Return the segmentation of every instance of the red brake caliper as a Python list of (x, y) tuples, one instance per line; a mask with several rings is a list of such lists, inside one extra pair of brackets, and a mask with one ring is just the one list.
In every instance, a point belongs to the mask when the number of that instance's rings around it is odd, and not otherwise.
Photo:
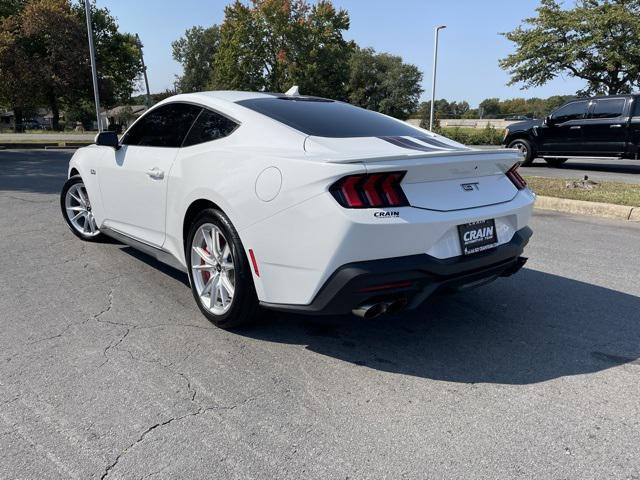
[[(209, 280), (211, 276), (211, 273), (208, 271), (204, 270), (202, 271), (203, 279), (204, 283), (206, 284)], [(210, 252), (208, 251), (206, 246), (204, 246), (203, 249), (207, 254), (210, 254)], [(201, 263), (201, 265), (204, 265), (205, 263), (204, 259), (200, 259)]]

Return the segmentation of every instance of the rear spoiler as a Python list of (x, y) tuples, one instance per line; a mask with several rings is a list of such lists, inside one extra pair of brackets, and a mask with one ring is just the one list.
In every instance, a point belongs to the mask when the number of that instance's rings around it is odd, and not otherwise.
[[(402, 154), (386, 155), (347, 155), (324, 158), (325, 163), (345, 164), (352, 163), (370, 163), (386, 161), (405, 160), (420, 158), (464, 157), (470, 157), (474, 156), (481, 157), (485, 157), (489, 156), (492, 160), (496, 160), (497, 158), (507, 160), (512, 158), (514, 162), (523, 159), (522, 155), (519, 151), (512, 149), (500, 149), (478, 150), (473, 149), (461, 150), (453, 150), (433, 152), (419, 152)], [(479, 162), (484, 159), (478, 158)]]

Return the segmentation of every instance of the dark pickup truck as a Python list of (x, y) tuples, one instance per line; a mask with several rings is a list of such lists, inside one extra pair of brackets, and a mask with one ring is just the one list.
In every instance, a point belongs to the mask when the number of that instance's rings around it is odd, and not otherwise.
[(519, 149), (525, 156), (524, 165), (530, 165), (536, 157), (543, 157), (550, 166), (560, 166), (570, 157), (602, 157), (638, 159), (640, 139), (640, 95), (619, 95), (574, 100), (560, 107), (543, 120), (530, 120), (513, 124), (507, 127), (503, 143), (506, 147)]

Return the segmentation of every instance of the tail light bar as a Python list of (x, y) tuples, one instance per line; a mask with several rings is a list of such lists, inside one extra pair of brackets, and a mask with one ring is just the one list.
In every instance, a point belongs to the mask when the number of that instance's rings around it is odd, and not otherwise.
[(522, 190), (526, 188), (527, 184), (526, 181), (517, 171), (521, 164), (517, 161), (505, 174), (518, 190)]
[(329, 190), (339, 204), (346, 208), (376, 208), (410, 206), (400, 184), (407, 171), (385, 172), (380, 173), (351, 175), (344, 177), (333, 184)]

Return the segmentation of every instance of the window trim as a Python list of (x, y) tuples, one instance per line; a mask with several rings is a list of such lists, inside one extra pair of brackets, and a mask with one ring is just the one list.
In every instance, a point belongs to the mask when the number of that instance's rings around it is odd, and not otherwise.
[[(611, 97), (595, 98), (590, 101), (588, 112), (586, 119), (594, 121), (610, 121), (630, 116), (624, 114), (628, 110), (629, 102), (629, 97), (619, 96), (621, 97)], [(623, 100), (623, 107), (621, 112), (618, 116), (614, 117), (592, 117), (595, 107), (599, 101), (612, 101), (614, 100)]]
[[(209, 110), (219, 114), (232, 121), (237, 124), (236, 128), (227, 137), (236, 131), (243, 123), (228, 115), (221, 112), (216, 109), (191, 100), (172, 100), (164, 103), (159, 103), (153, 106), (146, 111), (132, 123), (122, 135), (120, 142), (119, 142), (121, 146), (134, 147), (157, 148), (176, 148), (180, 149), (189, 147), (183, 147), (184, 142), (191, 130), (195, 122), (202, 112), (199, 112), (190, 126), (181, 142), (180, 146), (176, 147), (137, 145), (131, 145), (123, 143), (123, 142), (130, 130), (134, 128), (135, 125), (152, 112), (161, 107), (173, 104), (186, 104)], [(203, 144), (197, 144), (191, 146), (201, 145)]]
[(585, 103), (586, 107), (585, 112), (581, 118), (575, 118), (570, 120), (566, 120), (558, 123), (566, 123), (572, 121), (576, 121), (583, 120), (587, 119), (590, 111), (592, 100), (588, 99), (577, 99), (569, 102), (563, 105), (551, 113), (551, 118), (555, 120), (555, 114), (562, 109), (572, 104), (577, 103)]

